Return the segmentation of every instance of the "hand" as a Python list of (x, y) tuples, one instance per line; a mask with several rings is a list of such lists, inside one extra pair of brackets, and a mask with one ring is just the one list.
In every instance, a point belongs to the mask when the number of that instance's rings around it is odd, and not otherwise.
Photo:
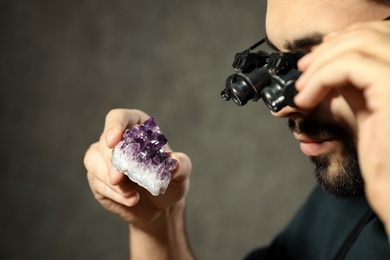
[[(171, 156), (178, 161), (178, 165), (172, 173), (171, 181), (165, 193), (156, 197), (152, 195), (146, 190), (131, 181), (123, 174), (111, 166), (111, 158), (112, 150), (121, 139), (124, 130), (136, 124), (140, 124), (147, 120), (149, 116), (141, 111), (135, 110), (116, 109), (109, 112), (106, 118), (105, 126), (99, 142), (92, 144), (86, 153), (84, 163), (87, 170), (88, 182), (95, 197), (102, 206), (108, 210), (118, 215), (126, 221), (140, 228), (146, 227), (151, 225), (172, 206), (183, 204), (184, 198), (187, 193), (189, 186), (189, 177), (191, 169), (191, 163), (189, 158), (185, 154), (172, 152)], [(165, 146), (165, 152), (171, 152), (170, 146)]]
[(345, 30), (326, 36), (321, 44), (310, 53), (301, 59), (298, 65), (303, 74), (296, 84), (298, 94), (294, 100), (297, 106), (302, 108), (311, 109), (318, 105), (331, 89), (336, 89), (341, 93), (352, 109), (355, 115), (358, 132), (358, 146), (359, 162), (363, 177), (365, 181), (366, 195), (371, 206), (381, 219), (386, 228), (389, 239), (390, 237), (390, 47), (390, 21), (380, 21), (350, 26)]

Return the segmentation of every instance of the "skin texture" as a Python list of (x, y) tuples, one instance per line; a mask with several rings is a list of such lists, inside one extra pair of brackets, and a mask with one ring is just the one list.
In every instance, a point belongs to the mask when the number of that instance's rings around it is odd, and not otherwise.
[[(165, 194), (156, 197), (132, 182), (123, 174), (110, 165), (112, 150), (120, 140), (125, 129), (145, 121), (149, 118), (147, 114), (138, 110), (117, 109), (109, 112), (106, 117), (104, 130), (99, 141), (91, 145), (85, 155), (84, 162), (87, 169), (87, 176), (90, 187), (97, 201), (107, 210), (117, 215), (129, 223), (130, 245), (130, 259), (192, 259), (192, 254), (187, 242), (184, 219), (184, 199), (189, 187), (189, 177), (191, 170), (191, 162), (186, 154), (172, 152), (169, 146), (164, 147), (166, 152), (171, 152), (171, 156), (178, 161), (178, 165), (172, 173), (171, 183)], [(155, 254), (149, 254), (144, 252), (155, 252)]]
[[(370, 204), (381, 219), (390, 235), (390, 210), (388, 206), (390, 202), (390, 140), (388, 136), (390, 129), (390, 80), (388, 76), (390, 72), (390, 52), (387, 47), (390, 43), (390, 22), (380, 21), (390, 15), (390, 8), (382, 5), (378, 5), (374, 3), (354, 0), (344, 1), (305, 1), (270, 0), (266, 19), (268, 39), (279, 49), (283, 51), (293, 51), (294, 43), (304, 42), (309, 44), (298, 47), (311, 52), (299, 61), (298, 65), (303, 74), (297, 82), (296, 87), (299, 93), (295, 98), (295, 102), (298, 108), (287, 107), (274, 115), (278, 117), (285, 117), (298, 123), (306, 118), (316, 118), (323, 122), (334, 123), (342, 127), (348, 131), (356, 142), (360, 168), (365, 184), (365, 192)], [(336, 135), (336, 140), (322, 150), (331, 156), (330, 163), (333, 173), (337, 175), (337, 168), (346, 156), (342, 153), (343, 145)], [(318, 35), (324, 36), (322, 43), (318, 43)], [(295, 134), (298, 140), (303, 137)], [(315, 36), (316, 40), (310, 41)]]
[[(297, 108), (286, 107), (273, 116), (287, 118), (299, 126), (304, 119), (311, 118), (323, 123), (333, 123), (344, 129), (348, 137), (356, 146), (361, 171), (365, 184), (365, 191), (369, 202), (384, 224), (390, 239), (390, 140), (390, 47), (390, 22), (379, 21), (390, 15), (390, 8), (371, 1), (357, 0), (338, 1), (334, 0), (269, 0), (266, 21), (267, 36), (276, 48), (282, 51), (293, 51), (297, 48), (312, 52), (300, 60), (299, 67), (303, 73), (296, 86), (299, 92), (295, 99)], [(172, 176), (172, 181), (165, 195), (155, 197), (128, 180), (126, 176), (111, 167), (111, 151), (121, 138), (122, 133), (126, 128), (145, 121), (150, 116), (139, 110), (116, 109), (108, 113), (102, 135), (99, 141), (91, 145), (84, 158), (89, 184), (96, 199), (105, 209), (116, 214), (129, 223), (130, 235), (130, 258), (135, 259), (192, 259), (193, 255), (187, 241), (184, 218), (185, 199), (189, 186), (189, 178), (191, 170), (191, 162), (187, 155), (173, 151), (172, 156), (178, 160), (178, 165)], [(320, 149), (310, 151), (319, 154), (325, 152), (329, 155), (329, 163), (332, 176), (337, 176), (340, 163), (345, 159), (344, 146), (339, 137), (333, 133), (333, 140), (325, 143), (323, 139), (312, 140), (313, 136), (301, 134), (295, 131), (294, 135), (298, 139), (308, 139), (319, 144)], [(172, 151), (168, 146), (165, 151)], [(324, 137), (317, 134), (316, 138)]]

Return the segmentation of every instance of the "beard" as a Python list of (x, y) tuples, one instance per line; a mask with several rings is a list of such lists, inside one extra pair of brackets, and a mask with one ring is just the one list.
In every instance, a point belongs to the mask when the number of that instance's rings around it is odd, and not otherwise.
[(341, 152), (337, 154), (330, 153), (317, 156), (309, 156), (309, 158), (315, 167), (315, 177), (320, 186), (329, 193), (339, 198), (358, 197), (364, 196), (364, 184), (359, 165), (356, 144), (355, 140), (349, 132), (338, 124), (332, 124), (320, 122), (312, 119), (303, 119), (296, 122), (289, 118), (288, 125), (291, 132), (296, 132), (301, 134), (305, 134), (309, 136), (336, 136), (341, 143)]

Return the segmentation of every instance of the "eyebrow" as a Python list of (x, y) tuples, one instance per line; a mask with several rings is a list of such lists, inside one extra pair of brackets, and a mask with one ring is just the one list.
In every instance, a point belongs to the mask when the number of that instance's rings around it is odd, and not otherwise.
[[(309, 48), (313, 46), (317, 45), (321, 43), (324, 36), (323, 34), (319, 33), (311, 33), (311, 34), (295, 39), (291, 41), (286, 41), (283, 47), (288, 50), (291, 51), (295, 51)], [(273, 49), (277, 51), (280, 51), (269, 39), (268, 37), (265, 37), (265, 41), (268, 46)]]

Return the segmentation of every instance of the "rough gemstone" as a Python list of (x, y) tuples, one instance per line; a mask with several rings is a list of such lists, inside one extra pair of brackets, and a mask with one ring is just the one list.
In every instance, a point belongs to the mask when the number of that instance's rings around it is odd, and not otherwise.
[(177, 162), (176, 160), (170, 157), (168, 153), (164, 152), (164, 146), (167, 142), (167, 140), (160, 130), (153, 118), (150, 118), (141, 125), (136, 125), (129, 129), (126, 129), (123, 134), (123, 138), (114, 148), (111, 162), (113, 166), (126, 175), (132, 180), (148, 190), (152, 194), (156, 196), (165, 192), (170, 182), (171, 176), (171, 172), (176, 168)]

